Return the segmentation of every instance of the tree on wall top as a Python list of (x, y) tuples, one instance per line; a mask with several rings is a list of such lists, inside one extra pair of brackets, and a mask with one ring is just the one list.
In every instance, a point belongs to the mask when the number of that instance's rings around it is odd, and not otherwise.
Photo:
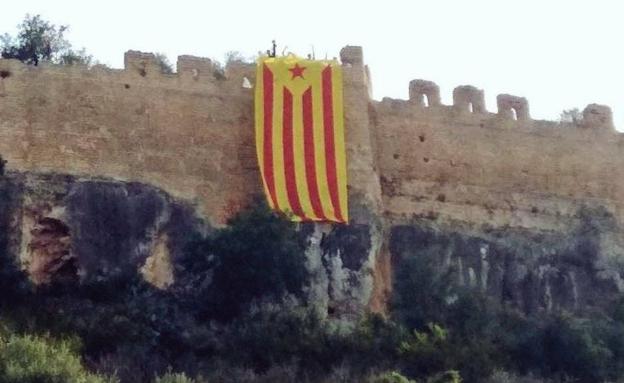
[(18, 25), (18, 31), (16, 36), (12, 36), (6, 33), (0, 37), (0, 55), (6, 59), (17, 59), (27, 64), (37, 65), (41, 62), (48, 62), (67, 65), (80, 64), (90, 65), (92, 61), (92, 57), (86, 53), (84, 49), (78, 50), (74, 50), (70, 42), (63, 36), (69, 27), (64, 25), (57, 26), (49, 22), (42, 19), (40, 15), (31, 16), (27, 14), (21, 24)]
[(577, 108), (573, 108), (571, 109), (563, 110), (560, 114), (560, 122), (571, 123), (575, 125), (580, 125), (583, 119), (583, 115), (581, 111)]

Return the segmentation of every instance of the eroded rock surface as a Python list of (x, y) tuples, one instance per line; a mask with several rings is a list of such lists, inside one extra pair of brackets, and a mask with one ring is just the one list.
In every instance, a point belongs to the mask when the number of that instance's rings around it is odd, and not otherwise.
[(99, 281), (109, 278), (128, 278), (134, 276), (142, 266), (144, 278), (158, 287), (165, 287), (171, 283), (171, 263), (179, 255), (192, 233), (204, 231), (203, 223), (196, 217), (192, 207), (174, 200), (165, 193), (155, 188), (140, 183), (126, 183), (108, 180), (80, 179), (72, 176), (11, 173), (0, 180), (1, 205), (0, 216), (0, 230), (4, 235), (1, 245), (6, 252), (13, 255), (19, 267), (27, 273), (31, 282), (37, 285), (56, 283), (72, 283), (90, 281)]
[[(313, 278), (307, 296), (326, 315), (348, 318), (354, 317), (375, 303), (382, 311), (392, 290), (391, 274), (405, 258), (416, 257), (431, 260), (440, 274), (451, 270), (459, 286), (484, 292), (502, 304), (514, 306), (528, 314), (562, 310), (578, 312), (607, 309), (624, 291), (624, 247), (618, 222), (610, 211), (596, 204), (580, 206), (565, 230), (537, 230), (480, 226), (428, 217), (417, 217), (409, 222), (394, 222), (385, 230), (372, 218), (348, 225), (302, 224), (299, 231), (307, 240), (307, 266)], [(0, 252), (11, 254), (16, 266), (25, 272), (36, 286), (57, 283), (69, 284), (141, 276), (158, 288), (165, 289), (175, 283), (177, 262), (192, 233), (205, 233), (209, 230), (195, 214), (192, 206), (175, 200), (165, 193), (148, 185), (107, 180), (82, 179), (70, 176), (14, 173), (0, 178)]]
[(611, 304), (619, 298), (624, 289), (623, 279), (624, 269), (622, 243), (615, 234), (620, 231), (612, 216), (601, 208), (581, 208), (577, 213), (580, 222), (568, 232), (543, 232), (508, 229), (479, 229), (457, 226), (438, 225), (434, 222), (421, 221), (406, 225), (397, 225), (391, 228), (390, 247), (395, 267), (400, 267), (401, 260), (410, 257), (419, 257), (432, 261), (439, 273), (451, 271), (460, 286), (485, 292), (502, 304), (514, 306), (528, 314), (542, 312), (561, 311), (578, 312), (596, 310), (608, 310)]

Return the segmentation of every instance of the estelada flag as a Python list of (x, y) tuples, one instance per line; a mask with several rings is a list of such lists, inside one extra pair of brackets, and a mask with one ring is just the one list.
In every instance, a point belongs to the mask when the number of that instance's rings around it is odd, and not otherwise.
[(304, 60), (291, 55), (283, 57), (262, 57), (258, 60), (255, 99), (255, 125), (257, 154), (265, 191), (269, 205), (274, 209), (285, 213), (295, 221), (319, 221), (348, 222), (347, 199), (347, 181), (343, 105), (342, 70), (337, 61)]

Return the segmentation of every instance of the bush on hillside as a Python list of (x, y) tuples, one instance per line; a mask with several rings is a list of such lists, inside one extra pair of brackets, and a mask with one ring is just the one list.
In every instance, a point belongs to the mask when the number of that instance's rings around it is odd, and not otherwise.
[(295, 224), (271, 211), (266, 204), (261, 204), (251, 209), (244, 210), (229, 220), (227, 227), (217, 230), (205, 239), (197, 241), (191, 246), (183, 263), (189, 273), (197, 275), (212, 275), (211, 284), (202, 283), (196, 287), (192, 299), (199, 303), (206, 318), (212, 318), (222, 321), (229, 321), (242, 314), (252, 303), (264, 301), (273, 302), (282, 300), (287, 294), (302, 299), (304, 288), (309, 282), (309, 276), (305, 266), (305, 242), (296, 229)]
[(392, 371), (377, 375), (369, 379), (369, 383), (415, 383), (414, 381), (407, 378), (398, 372)]
[(9, 383), (114, 383), (115, 379), (95, 375), (88, 372), (82, 365), (79, 350), (79, 342), (74, 339), (60, 340), (55, 340), (48, 338), (29, 335), (22, 335), (10, 334), (5, 338), (0, 346), (0, 382)]
[(394, 287), (393, 301), (391, 303), (394, 316), (400, 321), (409, 327), (415, 329), (423, 329), (431, 322), (441, 323), (443, 321), (449, 305), (456, 298), (455, 279), (452, 270), (442, 273), (438, 272), (433, 265), (433, 260), (426, 257), (413, 256), (402, 259), (396, 269), (396, 274), (393, 281)]
[(183, 373), (173, 373), (169, 372), (164, 375), (156, 378), (154, 383), (195, 383), (195, 381), (187, 376)]

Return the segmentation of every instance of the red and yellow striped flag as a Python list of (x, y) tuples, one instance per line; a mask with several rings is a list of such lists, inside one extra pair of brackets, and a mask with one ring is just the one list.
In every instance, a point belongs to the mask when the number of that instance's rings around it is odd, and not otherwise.
[(257, 154), (265, 191), (270, 206), (291, 216), (294, 221), (319, 221), (348, 222), (346, 160), (343, 115), (342, 73), (340, 65), (335, 61), (304, 60), (291, 55), (284, 57), (263, 57), (258, 60), (255, 100), (255, 122)]

